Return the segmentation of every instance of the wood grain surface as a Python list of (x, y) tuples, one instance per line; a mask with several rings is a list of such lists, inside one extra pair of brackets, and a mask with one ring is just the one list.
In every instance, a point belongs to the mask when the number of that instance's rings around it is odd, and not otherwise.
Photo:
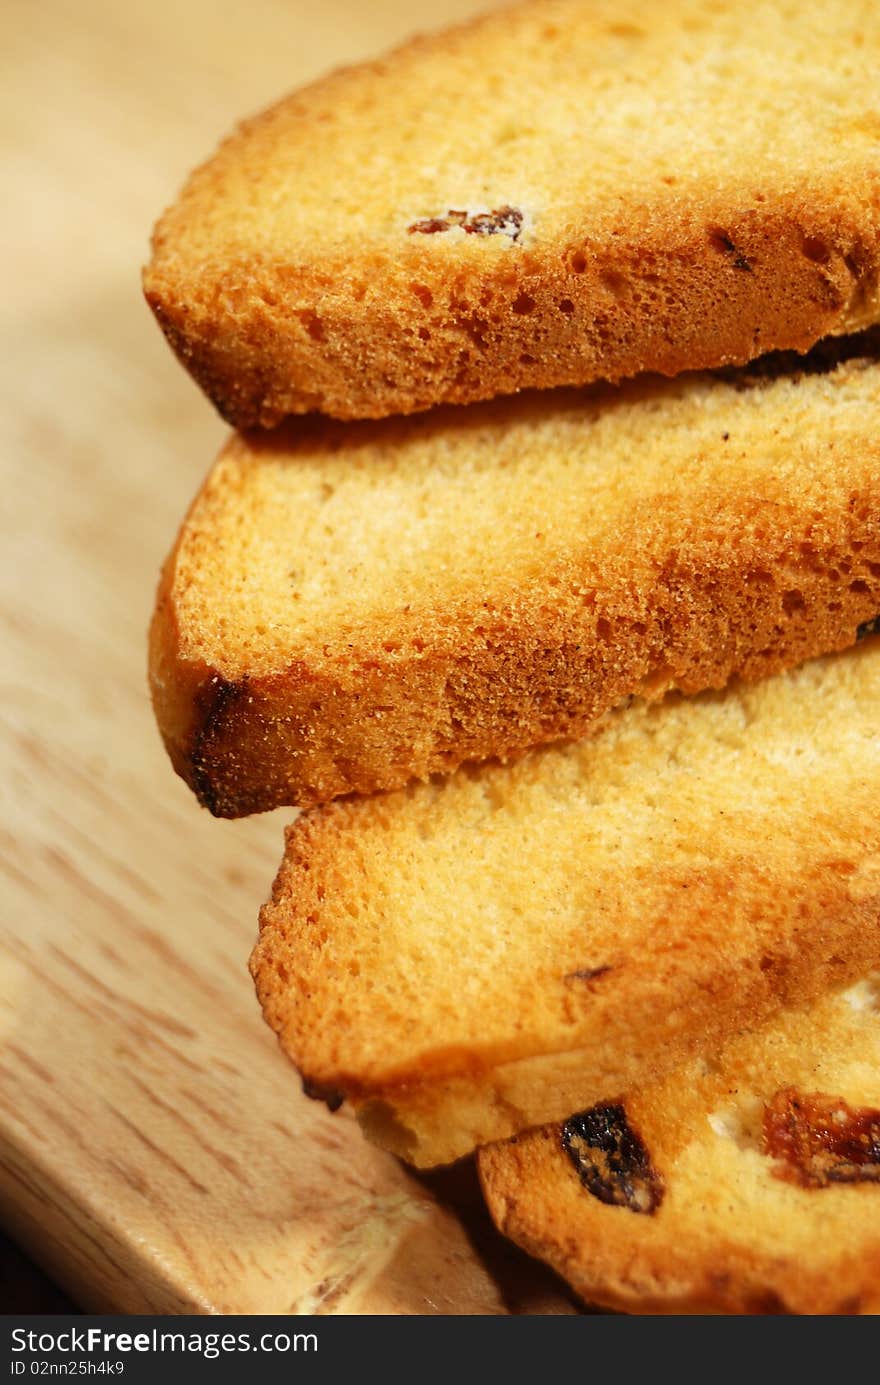
[(145, 634), (158, 569), (185, 507), (224, 436), (224, 427), (174, 361), (140, 298), (139, 277), (151, 224), (186, 174), (236, 119), (331, 65), (369, 55), (410, 32), (474, 11), (475, 3), (326, 0), (321, 4), (199, 1), (122, 6), (112, 0), (3, 0), (0, 128), (5, 184), (2, 335), (3, 588), (0, 1029), (0, 1193), (3, 1222), (83, 1307), (126, 1311), (406, 1313), (572, 1311), (558, 1284), (492, 1233), (469, 1170), (421, 1181), (362, 1140), (351, 1120), (307, 1101), (260, 1019), (245, 968), (258, 911), (280, 857), (283, 813), (235, 823), (210, 820), (170, 770), (153, 724), (145, 686)]

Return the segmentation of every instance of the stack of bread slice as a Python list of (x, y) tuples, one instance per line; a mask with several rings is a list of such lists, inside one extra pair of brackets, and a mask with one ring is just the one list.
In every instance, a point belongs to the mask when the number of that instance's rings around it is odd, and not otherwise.
[(173, 763), (205, 807), (221, 817), (298, 806), (250, 965), (263, 1011), (313, 1097), (353, 1107), (366, 1135), (420, 1168), (476, 1154), (487, 1202), (501, 1230), (559, 1270), (588, 1302), (639, 1312), (880, 1312), (880, 597), (880, 12), (862, 0), (680, 0), (654, 9), (621, 0), (533, 0), (318, 82), (241, 126), (189, 183), (156, 230), (146, 295), (178, 355), (237, 428), (194, 501), (162, 573), (151, 637), (151, 683), (157, 719)]

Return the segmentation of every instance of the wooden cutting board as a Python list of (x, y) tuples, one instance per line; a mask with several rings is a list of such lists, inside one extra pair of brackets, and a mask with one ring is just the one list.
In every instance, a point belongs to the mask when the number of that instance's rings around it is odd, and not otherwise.
[(226, 430), (174, 361), (141, 300), (138, 281), (150, 226), (192, 165), (207, 154), (232, 121), (327, 67), (375, 52), (411, 31), (474, 11), (474, 2), (323, 0), (323, 4), (154, 0), (145, 6), (4, 0), (0, 134), (5, 179), (2, 343), (3, 588), (0, 1029), (0, 1211), (6, 1225), (82, 1306), (101, 1310), (302, 1313), (573, 1311), (558, 1283), (494, 1235), (469, 1170), (422, 1180), (364, 1142), (352, 1120), (307, 1101), (260, 1019), (245, 969), (258, 911), (280, 857), (284, 813), (233, 823), (210, 820), (170, 770), (152, 722), (145, 685), (145, 633), (160, 561)]

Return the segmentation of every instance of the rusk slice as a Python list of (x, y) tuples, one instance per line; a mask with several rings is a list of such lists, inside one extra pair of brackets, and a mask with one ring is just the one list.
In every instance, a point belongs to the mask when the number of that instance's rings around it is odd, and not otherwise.
[(195, 174), (158, 224), (144, 283), (147, 297), (175, 351), (228, 419), (237, 426), (271, 425), (287, 414), (319, 410), (342, 418), (378, 417), (539, 387), (741, 363), (773, 348), (805, 349), (825, 334), (858, 329), (880, 319), (880, 116), (877, 104), (880, 8), (871, 0), (670, 0), (550, 0), (511, 8), (435, 37), (417, 39), (382, 60), (334, 73), (243, 124)]
[(550, 1262), (586, 1300), (631, 1312), (880, 1313), (880, 975), (796, 1011), (784, 1013), (756, 1032), (737, 1035), (710, 1061), (698, 1061), (625, 1099), (604, 1102), (560, 1127), (546, 1127), (479, 1152), (479, 1164), (485, 1195), (498, 1226), (528, 1251)]
[(251, 967), (265, 1015), (314, 1096), (354, 1102), (366, 1133), (416, 1164), (431, 1165), (637, 1087), (696, 1053), (711, 1052), (733, 1028), (759, 1023), (781, 1006), (802, 1002), (880, 963), (880, 638), (754, 686), (624, 708), (592, 739), (373, 799), (345, 801), (302, 815), (288, 831), (285, 858), (263, 916)]
[[(629, 695), (722, 687), (733, 673), (758, 677), (847, 645), (880, 608), (880, 341), (874, 329), (802, 358), (770, 357), (744, 372), (537, 395), (406, 419), (354, 425), (302, 420), (271, 437), (232, 438), (195, 502), (164, 570), (152, 631), (151, 678), (157, 719), (175, 766), (210, 810), (224, 817), (393, 787), (472, 761), (511, 755), (537, 743), (584, 734), (603, 713)], [(854, 352), (856, 357), (822, 374), (819, 366)]]

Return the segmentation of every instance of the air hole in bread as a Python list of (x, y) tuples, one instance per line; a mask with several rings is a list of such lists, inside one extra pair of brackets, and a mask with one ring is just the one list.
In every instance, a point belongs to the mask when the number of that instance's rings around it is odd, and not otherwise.
[(806, 257), (814, 263), (827, 264), (831, 257), (831, 250), (825, 239), (819, 236), (814, 235), (806, 237), (803, 243), (803, 251)]
[(519, 315), (528, 315), (532, 313), (535, 307), (535, 301), (529, 294), (521, 293), (514, 301), (512, 305), (513, 312)]
[(309, 336), (316, 341), (323, 341), (325, 338), (324, 326), (318, 314), (312, 310), (301, 310), (297, 315), (304, 326)]
[(413, 282), (410, 286), (411, 290), (420, 303), (426, 308), (430, 308), (433, 304), (434, 300), (433, 294), (430, 289), (425, 285)]

